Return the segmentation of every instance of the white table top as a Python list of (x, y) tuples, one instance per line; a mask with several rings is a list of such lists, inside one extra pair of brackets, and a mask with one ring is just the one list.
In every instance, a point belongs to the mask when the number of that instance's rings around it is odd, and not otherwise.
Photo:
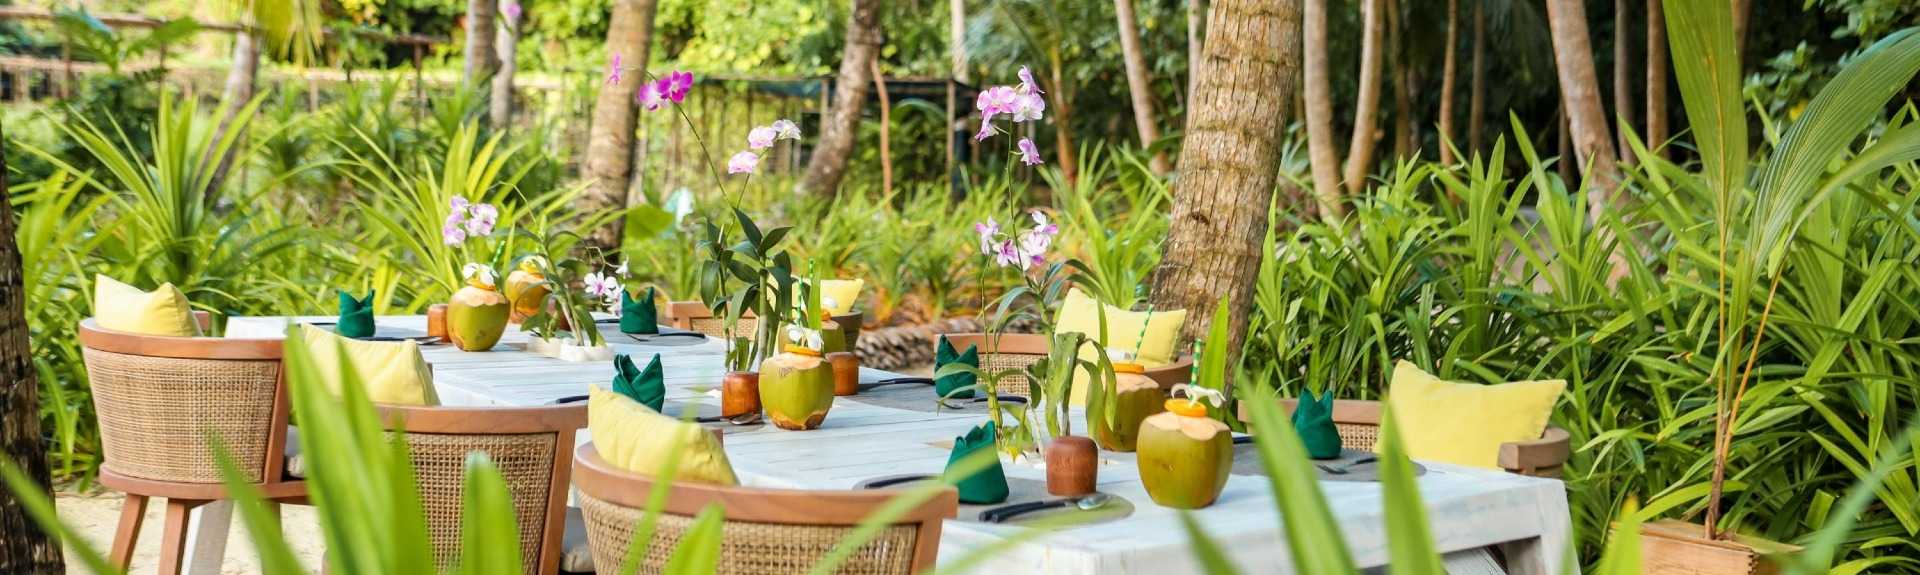
[[(727, 431), (725, 449), (744, 485), (809, 489), (848, 489), (869, 478), (904, 473), (940, 473), (950, 453), (942, 445), (986, 419), (983, 413), (917, 411), (869, 404), (856, 396), (838, 398), (819, 430), (790, 432), (770, 426)], [(1418, 481), (1438, 550), (1446, 552), (1503, 544), (1513, 573), (1557, 573), (1568, 544), (1570, 522), (1564, 485), (1559, 481), (1423, 461), (1428, 470)], [(1099, 490), (1127, 499), (1135, 508), (1126, 519), (1054, 531), (996, 555), (978, 570), (984, 573), (1150, 573), (1161, 575), (1198, 571), (1176, 511), (1154, 505), (1140, 482), (1132, 453), (1100, 452)], [(449, 345), (424, 346), (443, 405), (538, 405), (588, 392), (588, 384), (606, 385), (614, 375), (610, 362), (565, 362), (521, 351), (526, 335), (511, 328), (492, 352), (462, 352)], [(1263, 476), (1233, 475), (1215, 505), (1192, 513), (1240, 567), (1256, 572), (1291, 572), (1291, 564), (1269, 485)], [(717, 415), (717, 389), (722, 373), (723, 346), (717, 341), (677, 346), (643, 345), (607, 328), (609, 345), (643, 363), (661, 353), (670, 406), (703, 405)], [(1358, 566), (1381, 566), (1388, 558), (1378, 484), (1324, 481), (1320, 484)], [(951, 561), (1024, 527), (949, 520), (943, 529), (940, 560)], [(227, 337), (278, 337), (290, 321), (333, 322), (332, 315), (296, 318), (232, 318), (227, 325)], [(382, 333), (425, 332), (424, 316), (382, 316), (375, 320)], [(1003, 461), (1008, 477), (1045, 481), (1044, 469)], [(862, 369), (863, 383), (894, 376), (884, 371)]]

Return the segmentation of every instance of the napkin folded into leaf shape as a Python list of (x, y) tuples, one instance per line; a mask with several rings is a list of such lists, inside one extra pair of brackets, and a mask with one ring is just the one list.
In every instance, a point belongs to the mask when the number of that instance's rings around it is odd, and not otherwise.
[(341, 289), (338, 293), (339, 317), (336, 326), (336, 333), (342, 336), (354, 338), (369, 337), (375, 334), (373, 303), (376, 290), (370, 288), (366, 296), (357, 300), (348, 292)]
[(627, 334), (658, 334), (657, 312), (655, 305), (655, 288), (649, 286), (643, 299), (637, 301), (632, 298), (630, 292), (624, 289), (621, 290), (621, 305), (620, 330)]
[(665, 393), (663, 372), (659, 355), (655, 354), (645, 369), (639, 369), (628, 354), (617, 354), (614, 359), (616, 373), (611, 384), (612, 390), (633, 400), (659, 413), (663, 410)]
[(1332, 416), (1334, 401), (1332, 391), (1328, 390), (1316, 399), (1311, 391), (1303, 391), (1290, 420), (1312, 459), (1338, 459), (1342, 452), (1342, 442)]
[[(967, 504), (996, 504), (1004, 501), (1008, 498), (1010, 491), (1006, 476), (996, 453), (996, 429), (993, 422), (989, 421), (972, 429), (965, 435), (956, 438), (945, 470), (958, 492), (959, 502)], [(952, 477), (955, 466), (973, 454), (980, 452), (989, 453), (980, 457), (992, 457), (992, 463), (987, 467), (964, 477)]]
[[(970, 399), (976, 396), (973, 389), (964, 389), (976, 384), (978, 378), (972, 373), (954, 373), (935, 379), (935, 391), (937, 396), (943, 398)], [(955, 349), (947, 338), (941, 336), (936, 350), (935, 373), (948, 364), (957, 362), (978, 368), (979, 362), (977, 346), (971, 345), (963, 352), (956, 353)], [(955, 394), (955, 390), (963, 390)]]

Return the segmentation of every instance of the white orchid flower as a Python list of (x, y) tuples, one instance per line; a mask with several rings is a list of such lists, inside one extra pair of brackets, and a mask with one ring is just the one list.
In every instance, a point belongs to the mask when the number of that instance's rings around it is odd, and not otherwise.
[(476, 263), (467, 263), (462, 270), (462, 274), (464, 278), (475, 281), (487, 287), (493, 287), (495, 284), (495, 272), (491, 267), (484, 264)]
[(1224, 394), (1219, 390), (1186, 384), (1178, 384), (1171, 389), (1173, 395), (1179, 395), (1183, 393), (1188, 400), (1194, 402), (1199, 402), (1204, 399), (1206, 403), (1216, 408), (1222, 407), (1224, 403)]

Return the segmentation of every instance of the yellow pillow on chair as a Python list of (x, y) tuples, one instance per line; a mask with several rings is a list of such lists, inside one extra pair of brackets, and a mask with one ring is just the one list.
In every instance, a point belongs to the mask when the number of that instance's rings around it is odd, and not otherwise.
[(302, 338), (316, 366), (319, 376), (332, 394), (340, 395), (344, 378), (340, 370), (341, 353), (347, 356), (365, 388), (370, 400), (376, 403), (432, 406), (440, 404), (432, 380), (431, 367), (426, 363), (418, 345), (412, 342), (378, 342), (354, 340), (308, 324), (301, 324)]
[(588, 405), (589, 431), (596, 451), (610, 465), (629, 472), (650, 476), (660, 473), (674, 444), (680, 445), (679, 463), (674, 480), (736, 486), (738, 481), (719, 439), (713, 433), (693, 422), (684, 422), (661, 414), (619, 393), (591, 385)]
[(96, 274), (93, 312), (96, 323), (102, 329), (158, 336), (192, 337), (200, 333), (185, 295), (171, 283), (164, 283), (150, 293), (101, 274)]
[(1410, 362), (1401, 360), (1395, 366), (1386, 400), (1390, 412), (1397, 422), (1407, 453), (1411, 458), (1486, 468), (1497, 468), (1500, 444), (1538, 439), (1544, 432), (1558, 398), (1566, 386), (1563, 380), (1526, 381), (1492, 385), (1447, 382), (1425, 372)]
[[(1160, 367), (1173, 362), (1177, 340), (1187, 314), (1186, 310), (1131, 311), (1105, 304), (1108, 340), (1099, 343), (1101, 304), (1077, 288), (1070, 288), (1060, 309), (1054, 329), (1055, 333), (1078, 332), (1085, 334), (1102, 347), (1137, 351), (1136, 361), (1147, 368)], [(1074, 405), (1084, 404), (1090, 375), (1084, 370), (1077, 370), (1075, 376), (1070, 399)], [(1091, 348), (1082, 347), (1080, 359), (1095, 360), (1098, 352)]]

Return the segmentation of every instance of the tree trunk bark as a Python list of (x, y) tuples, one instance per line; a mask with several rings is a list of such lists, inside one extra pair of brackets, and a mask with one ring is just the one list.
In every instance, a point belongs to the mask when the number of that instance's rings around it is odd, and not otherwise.
[(1382, 45), (1384, 7), (1382, 0), (1364, 0), (1362, 4), (1362, 16), (1363, 34), (1354, 125), (1343, 177), (1347, 196), (1357, 196), (1363, 192), (1372, 166), (1372, 158), (1376, 145), (1375, 135), (1382, 79)]
[[(1131, 102), (1139, 139), (1143, 150), (1150, 148), (1160, 137), (1147, 69), (1141, 49), (1131, 0), (1114, 0), (1116, 14)], [(1164, 175), (1171, 169), (1164, 153), (1154, 152), (1150, 161), (1151, 170), (1157, 175)]]
[(1189, 0), (1187, 14), (1188, 59), (1189, 59), (1187, 91), (1189, 103), (1197, 86), (1197, 79), (1203, 59), (1207, 19), (1210, 9), (1209, 0)]
[(1253, 307), (1253, 290), (1267, 228), (1269, 204), (1278, 178), (1273, 166), (1278, 161), (1285, 123), (1301, 74), (1301, 16), (1299, 0), (1216, 0), (1209, 20), (1206, 59), (1194, 97), (1180, 159), (1182, 174), (1175, 187), (1173, 216), (1164, 258), (1154, 274), (1151, 299), (1155, 309), (1187, 309), (1190, 315), (1183, 329), (1183, 341), (1208, 332), (1214, 308), (1221, 297), (1230, 297), (1229, 342), (1210, 342), (1210, 349), (1238, 351), (1246, 336), (1248, 319)]
[(1751, 0), (1730, 0), (1732, 8), (1733, 32), (1735, 53), (1741, 62), (1744, 62), (1745, 41), (1747, 37), (1751, 15)]
[[(12, 209), (0, 209), (0, 315), (0, 358), (0, 411), (0, 454), (37, 484), (46, 488), (41, 494), (51, 500), (51, 476), (39, 423), (38, 383), (32, 360), (23, 296), (25, 283)], [(12, 491), (0, 485), (0, 573), (60, 573), (65, 572), (61, 546), (28, 516), (24, 507)], [(11, 206), (7, 183), (4, 152), (0, 150), (0, 206)]]
[(1465, 155), (1471, 157), (1482, 149), (1486, 107), (1486, 73), (1485, 0), (1473, 0), (1472, 26), (1471, 71), (1468, 120), (1468, 145)]
[(1071, 126), (1072, 110), (1071, 96), (1061, 73), (1064, 67), (1062, 56), (1057, 51), (1049, 57), (1052, 63), (1050, 76), (1052, 84), (1047, 94), (1052, 99), (1053, 121), (1055, 128), (1056, 151), (1058, 159), (1057, 166), (1066, 181), (1074, 182), (1077, 178), (1076, 150)]
[(883, 194), (891, 198), (893, 189), (893, 168), (890, 144), (890, 110), (891, 104), (884, 75), (877, 58), (869, 61), (874, 85), (879, 101), (880, 130), (879, 135), (879, 147), (882, 171)]
[(1647, 21), (1646, 26), (1646, 76), (1645, 143), (1653, 155), (1666, 158), (1665, 144), (1669, 136), (1669, 122), (1667, 110), (1668, 74), (1668, 52), (1662, 0), (1646, 0)]
[(1302, 70), (1304, 79), (1302, 88), (1308, 136), (1310, 164), (1318, 206), (1322, 218), (1331, 221), (1344, 216), (1345, 210), (1340, 182), (1340, 158), (1333, 139), (1331, 90), (1326, 32), (1327, 25), (1326, 0), (1305, 0), (1302, 9), (1304, 21)]
[(1619, 178), (1613, 147), (1614, 141), (1606, 122), (1593, 61), (1588, 29), (1582, 0), (1546, 0), (1558, 80), (1577, 163), (1593, 184), (1589, 191), (1589, 220), (1599, 222), (1605, 210), (1612, 209)]
[[(589, 181), (589, 189), (580, 199), (588, 210), (614, 209), (624, 206), (628, 195), (636, 122), (635, 95), (644, 83), (656, 6), (656, 0), (617, 0), (613, 6), (605, 51), (610, 60), (618, 54), (623, 69), (618, 84), (603, 87), (597, 94), (590, 131), (585, 175)], [(619, 246), (623, 223), (617, 220), (593, 232), (591, 240), (602, 248), (613, 249)]]
[(872, 60), (877, 58), (882, 35), (878, 15), (879, 0), (853, 0), (845, 34), (843, 54), (835, 84), (834, 102), (809, 163), (802, 185), (804, 191), (829, 196), (834, 195), (843, 179), (855, 142), (861, 112), (867, 97), (867, 89), (871, 81)]
[(1614, 47), (1613, 92), (1614, 107), (1619, 127), (1616, 133), (1619, 159), (1627, 163), (1633, 163), (1633, 153), (1628, 137), (1628, 128), (1634, 125), (1632, 88), (1630, 30), (1630, 0), (1615, 0), (1615, 26), (1613, 38)]
[[(223, 140), (237, 112), (254, 98), (259, 58), (258, 38), (248, 32), (239, 32), (234, 35), (233, 62), (227, 76), (222, 97), (225, 109), (211, 141), (216, 142)], [(237, 139), (236, 144), (223, 154), (208, 180), (208, 186), (203, 192), (204, 201), (211, 206), (241, 148)]]
[(1394, 90), (1394, 122), (1393, 149), (1396, 160), (1404, 160), (1416, 154), (1413, 148), (1415, 138), (1411, 104), (1413, 80), (1412, 70), (1406, 65), (1405, 51), (1406, 45), (1400, 6), (1397, 0), (1386, 0), (1385, 6), (1388, 37), (1388, 68), (1391, 72)]
[(1439, 132), (1439, 160), (1442, 165), (1451, 165), (1454, 161), (1453, 147), (1455, 144), (1452, 139), (1454, 135), (1453, 123), (1455, 92), (1455, 83), (1457, 74), (1456, 59), (1456, 46), (1458, 42), (1458, 0), (1448, 0), (1447, 24), (1443, 57), (1442, 87), (1440, 96), (1438, 128)]
[(966, 9), (965, 0), (950, 0), (949, 4), (950, 12), (950, 24), (949, 31), (950, 53), (952, 61), (952, 78), (962, 84), (971, 84), (970, 73), (969, 56), (966, 44)]
[(468, 9), (465, 18), (465, 51), (463, 84), (470, 89), (479, 86), (496, 72), (499, 63), (495, 46), (495, 21), (498, 7), (497, 0), (468, 0)]
[(497, 29), (496, 48), (499, 65), (498, 72), (492, 77), (489, 117), (492, 127), (497, 131), (506, 129), (511, 124), (513, 113), (514, 79), (517, 69), (516, 54), (519, 23), (503, 20)]

